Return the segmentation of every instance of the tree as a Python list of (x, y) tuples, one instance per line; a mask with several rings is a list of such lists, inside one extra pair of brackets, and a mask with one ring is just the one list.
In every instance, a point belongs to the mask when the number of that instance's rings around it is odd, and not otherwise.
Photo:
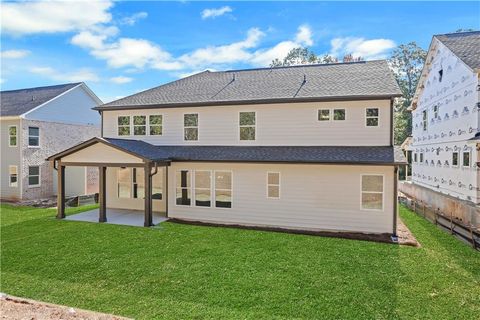
[(395, 144), (401, 144), (411, 133), (411, 114), (407, 109), (411, 104), (423, 67), (427, 52), (420, 47), (414, 42), (409, 42), (411, 43), (399, 45), (392, 53), (390, 60), (390, 65), (397, 81), (403, 94), (402, 98), (396, 100), (394, 104), (394, 130)]
[[(307, 48), (303, 47), (296, 47), (298, 48), (291, 49), (283, 59), (280, 59), (277, 58), (271, 61), (270, 67), (275, 67), (288, 66), (310, 64), (320, 64), (337, 63), (338, 59), (328, 54), (324, 54), (323, 56), (319, 56), (312, 51)], [(360, 57), (355, 57), (351, 54), (348, 54), (343, 57), (343, 62), (352, 62), (361, 61), (364, 59)]]

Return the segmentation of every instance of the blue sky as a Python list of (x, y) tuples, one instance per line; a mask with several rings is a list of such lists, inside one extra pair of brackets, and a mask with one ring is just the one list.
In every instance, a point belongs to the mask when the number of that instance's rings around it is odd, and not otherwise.
[(107, 1), (85, 2), (14, 2), (2, 3), (1, 41), (2, 61), (1, 86), (3, 90), (79, 81), (85, 81), (105, 102), (156, 86), (205, 69), (218, 70), (267, 66), (274, 57), (282, 58), (291, 48), (301, 45), (309, 47), (318, 54), (330, 53), (341, 58), (347, 52), (368, 59), (386, 58), (393, 48), (399, 44), (415, 41), (426, 50), (433, 34), (452, 32), (461, 28), (480, 29), (480, 2), (180, 2), (113, 2)]

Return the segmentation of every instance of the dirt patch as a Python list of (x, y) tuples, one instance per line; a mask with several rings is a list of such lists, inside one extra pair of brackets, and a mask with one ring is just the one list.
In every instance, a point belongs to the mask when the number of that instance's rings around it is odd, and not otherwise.
[(398, 244), (402, 245), (406, 245), (411, 246), (418, 247), (422, 246), (420, 244), (415, 237), (401, 219), (397, 219), (397, 228)]
[(61, 320), (69, 320), (73, 319), (78, 320), (128, 320), (128, 318), (78, 309), (26, 299), (0, 294), (0, 308), (1, 312), (0, 319), (19, 320)]

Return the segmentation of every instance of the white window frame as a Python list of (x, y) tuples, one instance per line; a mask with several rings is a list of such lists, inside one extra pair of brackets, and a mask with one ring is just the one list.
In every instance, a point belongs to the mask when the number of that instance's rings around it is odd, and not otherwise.
[[(9, 147), (17, 147), (18, 145), (18, 126), (16, 125), (9, 125), (8, 128), (8, 143)], [(15, 127), (16, 131), (15, 129), (16, 134), (14, 136), (10, 134), (10, 129), (13, 127)], [(11, 142), (11, 138), (14, 137), (15, 137), (15, 145), (12, 145)]]
[[(28, 170), (27, 181), (28, 188), (33, 188), (40, 187), (41, 185), (41, 166), (37, 165), (39, 166), (28, 166)], [(30, 183), (30, 179), (28, 179), (32, 176), (37, 176), (37, 175), (30, 175), (30, 168), (33, 167), (38, 167), (38, 179), (38, 184), (32, 185)]]
[(417, 163), (418, 161), (418, 157), (416, 152), (414, 153), (413, 154), (413, 159), (414, 161), (412, 162)]
[[(191, 112), (189, 113), (183, 113), (182, 120), (183, 128), (182, 132), (183, 136), (183, 141), (186, 142), (195, 142), (200, 140), (200, 135), (199, 128), (200, 120), (199, 113), (197, 112)], [(196, 128), (197, 130), (197, 139), (195, 140), (186, 140), (185, 131), (186, 128)], [(197, 126), (185, 126), (185, 115), (193, 115), (196, 114), (197, 116)]]
[[(267, 199), (272, 199), (277, 200), (281, 198), (281, 173), (277, 171), (267, 171), (266, 178), (266, 195)], [(269, 188), (270, 186), (274, 187), (278, 187), (278, 197), (273, 197), (269, 196)], [(278, 185), (276, 184), (270, 184), (269, 181), (269, 174), (278, 174)]]
[[(469, 151), (462, 151), (462, 167), (465, 168), (470, 168), (471, 164), (472, 160), (471, 162), (472, 153)], [(464, 160), (465, 154), (469, 154), (469, 162), (467, 166), (464, 165)]]
[[(132, 136), (133, 132), (132, 131), (132, 123), (133, 121), (131, 116), (129, 115), (118, 115), (117, 118), (117, 130), (116, 135), (120, 137), (125, 137)], [(128, 117), (129, 119), (129, 124), (127, 125), (119, 125), (118, 123), (118, 119), (121, 117)], [(128, 127), (129, 129), (129, 134), (127, 135), (120, 135), (119, 132), (119, 128), (121, 127)]]
[[(317, 119), (317, 122), (322, 122), (320, 123), (328, 122), (332, 121), (332, 112), (330, 108), (318, 108), (317, 111), (316, 115)], [(320, 112), (323, 111), (328, 111), (329, 113), (329, 115), (328, 120), (320, 120)]]
[[(450, 163), (452, 163), (452, 167), (454, 167), (458, 168), (460, 165), (460, 152), (458, 151), (453, 151), (452, 154), (452, 159), (451, 157), (452, 162)], [(457, 164), (454, 164), (453, 158), (455, 153), (457, 154)], [(463, 165), (463, 162), (462, 163)]]
[[(364, 126), (367, 128), (376, 128), (380, 127), (380, 108), (378, 107), (367, 107), (366, 106), (364, 116), (365, 114), (365, 119)], [(370, 109), (377, 109), (377, 116), (367, 116), (367, 110)], [(370, 119), (374, 119), (376, 118), (377, 120), (377, 125), (375, 126), (369, 126), (367, 123), (369, 118)]]
[[(194, 199), (193, 190), (194, 184), (192, 172), (193, 174), (194, 170), (185, 168), (180, 168), (175, 171), (175, 176), (174, 193), (175, 197), (174, 200), (174, 205), (180, 207), (192, 207), (193, 205)], [(177, 201), (177, 186), (178, 184), (177, 173), (182, 171), (187, 171), (190, 176), (190, 180), (191, 184), (189, 188), (187, 187), (178, 187), (181, 189), (190, 189), (191, 198), (190, 201), (190, 205), (178, 204)]]
[[(385, 203), (385, 175), (383, 174), (368, 173), (364, 173), (360, 175), (360, 210), (363, 211), (369, 211), (382, 212), (384, 211)], [(367, 191), (363, 191), (362, 187), (363, 177), (365, 176), (381, 176), (382, 178), (382, 192)], [(382, 193), (382, 208), (380, 209), (368, 209), (363, 207), (362, 199), (362, 195), (365, 193), (378, 194)]]
[[(148, 134), (148, 125), (149, 117), (145, 115), (134, 115), (132, 116), (131, 117), (131, 122), (133, 130), (133, 132), (131, 132), (131, 135), (136, 136), (147, 136)], [(135, 125), (135, 117), (145, 117), (145, 124), (143, 125)], [(138, 127), (145, 127), (145, 134), (135, 134), (135, 128)]]
[[(19, 179), (18, 170), (18, 166), (16, 165), (9, 165), (9, 177), (8, 175), (9, 183), (9, 187), (15, 188), (18, 187), (18, 177)], [(12, 183), (11, 180), (12, 175), (11, 170), (13, 167), (15, 170), (15, 174), (17, 179), (15, 183)]]
[[(234, 178), (233, 171), (231, 170), (214, 170), (213, 173), (213, 188), (212, 199), (213, 199), (212, 203), (212, 207), (216, 209), (223, 210), (230, 210), (234, 208), (234, 191), (233, 193)], [(216, 204), (216, 189), (217, 191), (216, 184), (216, 173), (219, 172), (229, 172), (231, 176), (231, 188), (229, 189), (219, 189), (217, 190), (226, 191), (230, 191), (231, 193), (231, 206), (230, 208), (224, 207), (217, 207)]]
[[(27, 131), (28, 136), (27, 140), (28, 148), (40, 148), (41, 141), (40, 138), (40, 127), (36, 126), (29, 126), (27, 127), (28, 133)], [(30, 128), (37, 128), (38, 130), (38, 136), (30, 136)], [(38, 140), (38, 145), (30, 145), (30, 137), (36, 137)]]
[[(212, 198), (214, 198), (212, 191), (213, 181), (212, 170), (205, 170), (202, 169), (198, 170), (190, 170), (193, 172), (192, 181), (192, 206), (196, 207), (197, 208), (211, 208), (213, 207), (213, 203)], [(197, 189), (202, 190), (209, 190), (210, 192), (210, 206), (197, 206), (196, 203), (196, 195), (197, 197), (196, 191)], [(199, 172), (209, 172), (210, 176), (210, 184), (209, 189), (205, 188), (197, 188), (196, 185), (196, 173)]]
[[(149, 114), (147, 117), (147, 135), (150, 136), (156, 137), (157, 136), (163, 136), (163, 132), (164, 116), (163, 114)], [(150, 131), (150, 126), (151, 128), (150, 121), (150, 117), (153, 116), (160, 116), (161, 118), (161, 124), (159, 125), (153, 125), (161, 128), (161, 134), (156, 135), (152, 135)]]
[[(243, 110), (238, 112), (238, 141), (246, 142), (251, 141), (256, 141), (257, 139), (257, 112), (252, 110)], [(253, 125), (241, 125), (240, 122), (240, 117), (241, 113), (254, 113), (255, 117), (255, 124)], [(254, 129), (255, 135), (253, 140), (245, 140), (241, 139), (241, 128), (243, 127), (253, 127)]]
[[(134, 199), (133, 196), (133, 171), (131, 167), (123, 167), (125, 168), (120, 167), (117, 169), (116, 176), (116, 183), (117, 181), (116, 188), (116, 195), (117, 199)], [(129, 197), (120, 197), (119, 194), (119, 182), (120, 184), (119, 178), (119, 174), (121, 169), (127, 169), (129, 172), (130, 181), (129, 186), (130, 190), (129, 191)]]

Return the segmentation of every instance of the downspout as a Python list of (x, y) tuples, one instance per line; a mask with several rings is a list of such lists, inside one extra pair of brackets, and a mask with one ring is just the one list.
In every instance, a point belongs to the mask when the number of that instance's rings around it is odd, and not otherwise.
[(103, 113), (102, 111), (98, 111), (100, 115), (101, 119), (101, 138), (103, 138)]
[(390, 146), (394, 146), (394, 106), (393, 108), (394, 102), (394, 98), (391, 98), (390, 101)]
[(394, 209), (393, 216), (393, 228), (392, 237), (397, 237), (397, 228), (398, 208), (398, 166), (394, 166), (394, 192), (393, 201), (394, 199), (393, 205)]

